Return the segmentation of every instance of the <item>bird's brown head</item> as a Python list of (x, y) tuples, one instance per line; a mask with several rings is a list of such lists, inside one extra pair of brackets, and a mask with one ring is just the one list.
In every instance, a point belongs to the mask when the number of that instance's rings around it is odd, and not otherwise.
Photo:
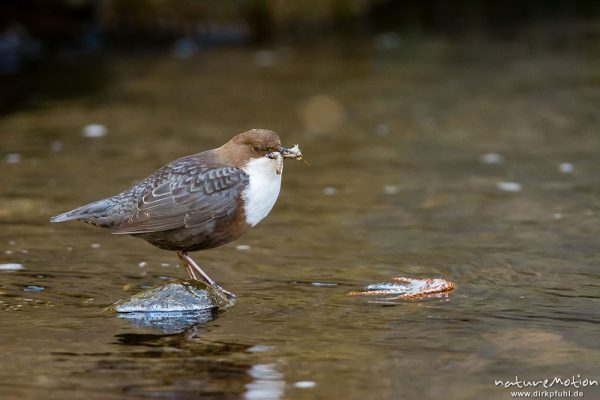
[(264, 129), (252, 129), (237, 135), (228, 142), (243, 147), (249, 153), (251, 158), (256, 158), (263, 157), (267, 154), (274, 151), (278, 151), (282, 148), (281, 141), (278, 134), (272, 131)]
[[(276, 154), (280, 154), (285, 158), (298, 158), (291, 156), (293, 150), (283, 147), (278, 134), (272, 131), (264, 129), (252, 129), (235, 136), (221, 148), (222, 152), (228, 158), (227, 163), (241, 168), (251, 160), (265, 157), (272, 158), (276, 157)], [(298, 157), (302, 155), (297, 149)]]

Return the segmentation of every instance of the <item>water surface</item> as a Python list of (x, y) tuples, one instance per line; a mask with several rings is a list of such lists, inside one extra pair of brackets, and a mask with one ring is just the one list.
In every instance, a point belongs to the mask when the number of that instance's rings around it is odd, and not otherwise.
[[(600, 113), (598, 37), (557, 43), (535, 38), (525, 43), (450, 42), (433, 38), (380, 51), (370, 43), (324, 43), (316, 48), (235, 49), (209, 51), (182, 61), (168, 54), (117, 54), (78, 71), (73, 81), (97, 80), (98, 90), (74, 97), (51, 97), (41, 92), (30, 107), (0, 118), (0, 263), (21, 263), (21, 270), (0, 270), (0, 396), (9, 399), (118, 399), (143, 398), (286, 399), (508, 398), (507, 390), (494, 387), (493, 380), (520, 376), (534, 378), (578, 375), (600, 379), (600, 278), (598, 273), (600, 221)], [(236, 243), (193, 255), (212, 277), (239, 296), (235, 307), (174, 334), (142, 326), (103, 312), (111, 303), (163, 281), (186, 276), (175, 255), (152, 247), (139, 239), (116, 236), (81, 223), (49, 224), (47, 217), (122, 190), (172, 159), (222, 144), (234, 134), (254, 126), (278, 131), (286, 144), (299, 143), (312, 166), (286, 161), (281, 198), (267, 219)], [(442, 277), (458, 285), (448, 298), (380, 304), (345, 293), (395, 276)], [(94, 122), (108, 128), (104, 137), (84, 138), (81, 129)], [(54, 87), (69, 86), (72, 80), (63, 74), (53, 78)]]

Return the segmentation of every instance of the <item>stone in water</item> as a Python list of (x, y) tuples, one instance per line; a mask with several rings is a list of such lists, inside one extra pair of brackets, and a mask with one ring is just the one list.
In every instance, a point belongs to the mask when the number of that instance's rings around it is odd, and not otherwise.
[(574, 171), (574, 167), (573, 164), (565, 162), (564, 162), (560, 164), (559, 165), (559, 171), (563, 173), (571, 173)]
[(21, 160), (21, 155), (18, 153), (11, 153), (7, 154), (5, 159), (6, 161), (6, 163), (12, 164), (19, 163)]
[(146, 290), (133, 296), (128, 299), (119, 301), (111, 307), (115, 312), (122, 313), (141, 312), (152, 313), (161, 312), (159, 313), (179, 312), (198, 311), (229, 307), (234, 304), (224, 294), (200, 281), (171, 281)]
[(87, 138), (98, 138), (103, 137), (106, 135), (107, 131), (106, 127), (104, 125), (98, 124), (89, 124), (84, 127), (82, 131), (82, 135)]
[(480, 158), (480, 161), (485, 164), (497, 164), (502, 163), (504, 159), (502, 155), (497, 153), (485, 153), (487, 154), (483, 154)]
[(24, 268), (22, 264), (14, 263), (8, 263), (6, 264), (0, 264), (0, 270), (12, 271), (17, 270), (21, 270)]
[(511, 192), (518, 192), (522, 190), (522, 185), (518, 183), (514, 182), (501, 182), (497, 183), (497, 189), (502, 191)]
[(223, 309), (235, 304), (232, 300), (228, 299), (224, 294), (200, 281), (170, 281), (137, 294), (128, 299), (117, 302), (109, 309), (116, 312), (118, 317), (127, 320), (135, 326), (149, 328), (154, 328), (169, 334), (182, 332), (191, 327), (208, 322), (215, 318), (216, 309)]

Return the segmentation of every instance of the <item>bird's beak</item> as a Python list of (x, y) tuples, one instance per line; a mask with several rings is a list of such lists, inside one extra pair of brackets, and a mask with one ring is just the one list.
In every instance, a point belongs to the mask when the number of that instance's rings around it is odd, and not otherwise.
[(279, 146), (276, 151), (271, 152), (266, 155), (266, 157), (277, 160), (277, 165), (276, 170), (277, 174), (281, 174), (283, 169), (283, 160), (286, 158), (291, 158), (297, 160), (302, 160), (308, 164), (303, 158), (303, 156), (297, 144), (296, 144), (289, 148), (286, 148), (282, 146)]
[(296, 144), (289, 148), (282, 147), (281, 145), (278, 149), (279, 153), (285, 158), (290, 158), (298, 160), (302, 160), (302, 154), (300, 149), (299, 148), (298, 144)]

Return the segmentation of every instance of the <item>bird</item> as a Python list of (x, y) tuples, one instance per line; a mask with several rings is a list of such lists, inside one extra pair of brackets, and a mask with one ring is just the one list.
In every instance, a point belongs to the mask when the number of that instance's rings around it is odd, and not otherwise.
[(268, 215), (276, 202), (280, 191), (284, 158), (303, 160), (298, 144), (289, 148), (283, 147), (278, 133), (265, 129), (251, 129), (235, 136), (220, 147), (177, 159), (166, 164), (138, 183), (116, 195), (93, 202), (49, 218), (52, 223), (76, 220), (107, 229), (114, 234), (138, 237), (161, 249), (175, 251), (191, 279), (202, 280), (228, 297), (235, 298), (233, 293), (221, 287), (201, 269), (188, 253), (217, 247), (236, 240)]

